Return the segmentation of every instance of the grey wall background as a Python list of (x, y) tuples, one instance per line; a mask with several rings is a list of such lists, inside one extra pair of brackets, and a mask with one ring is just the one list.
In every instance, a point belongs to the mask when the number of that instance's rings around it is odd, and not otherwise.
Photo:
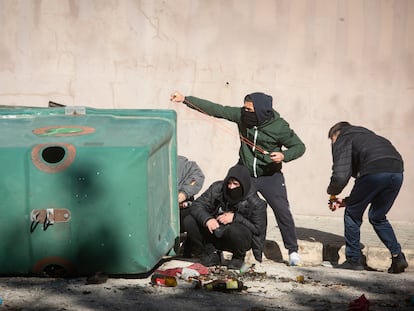
[(176, 109), (178, 116), (178, 148), (180, 153), (198, 162), (206, 174), (206, 187), (215, 180), (223, 178), (228, 168), (237, 161), (238, 140), (235, 126), (229, 122), (205, 117), (181, 105), (173, 105), (168, 98), (173, 89), (227, 105), (242, 106), (244, 94), (258, 90), (273, 95), (275, 107), (305, 142), (308, 150), (303, 157), (284, 166), (291, 206), (293, 214), (342, 216), (342, 210), (333, 214), (327, 209), (326, 187), (330, 178), (331, 156), (327, 132), (331, 125), (342, 120), (368, 127), (391, 140), (403, 155), (406, 167), (405, 182), (389, 219), (414, 221), (411, 192), (414, 188), (413, 160), (414, 142), (411, 136), (414, 129), (414, 0), (174, 0), (169, 1), (153, 0), (0, 0), (0, 105), (33, 106), (46, 107), (49, 100), (71, 105), (101, 108), (135, 108)]

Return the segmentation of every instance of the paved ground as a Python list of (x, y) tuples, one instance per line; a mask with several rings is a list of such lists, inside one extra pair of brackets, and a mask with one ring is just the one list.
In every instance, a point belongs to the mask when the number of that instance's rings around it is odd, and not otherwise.
[[(345, 260), (344, 252), (343, 223), (343, 219), (339, 217), (305, 216), (295, 215), (295, 220), (301, 255), (307, 265), (319, 265), (324, 261), (336, 262), (341, 262)], [(391, 262), (390, 255), (388, 251), (379, 239), (369, 222), (365, 220), (361, 228), (361, 235), (362, 251), (366, 257), (368, 266), (373, 269), (385, 270), (390, 266)], [(408, 261), (410, 266), (409, 270), (414, 272), (414, 222), (398, 222), (391, 222), (391, 223)], [(269, 244), (275, 253), (274, 248), (279, 246), (280, 250), (279, 256), (287, 261), (287, 253), (283, 246), (280, 232), (277, 227), (273, 215), (268, 214), (268, 226), (267, 239)]]
[[(394, 227), (409, 261), (410, 267), (405, 273), (395, 275), (384, 272), (388, 267), (389, 255), (381, 244), (368, 224), (364, 224), (362, 231), (362, 241), (371, 271), (351, 271), (332, 268), (329, 261), (343, 261), (342, 219), (338, 218), (323, 217), (295, 216), (300, 247), (300, 252), (304, 260), (304, 265), (300, 267), (289, 267), (283, 261), (287, 259), (287, 255), (281, 244), (280, 235), (272, 217), (269, 217), (269, 228), (265, 253), (268, 257), (261, 263), (253, 262), (251, 255), (246, 259), (255, 265), (243, 275), (224, 267), (211, 270), (204, 280), (234, 277), (242, 281), (245, 287), (242, 291), (227, 293), (190, 288), (185, 281), (179, 279), (177, 287), (159, 287), (150, 285), (151, 274), (125, 278), (117, 277), (103, 278), (101, 284), (90, 284), (87, 278), (64, 279), (56, 278), (26, 278), (20, 277), (0, 278), (0, 310), (67, 310), (80, 311), (103, 310), (121, 310), (194, 311), (226, 310), (249, 311), (280, 310), (333, 310), (337, 311), (349, 310), (349, 304), (363, 295), (370, 303), (369, 309), (359, 309), (373, 311), (414, 310), (414, 280), (413, 257), (414, 228), (413, 223), (394, 223)], [(188, 267), (192, 262), (180, 261), (175, 258), (167, 258), (158, 268), (163, 269)]]
[[(244, 282), (244, 290), (229, 293), (190, 288), (185, 281), (179, 279), (177, 287), (159, 287), (150, 285), (150, 276), (139, 278), (110, 278), (103, 284), (88, 284), (85, 278), (68, 279), (48, 278), (0, 278), (0, 295), (3, 300), (0, 310), (42, 310), (64, 310), (79, 311), (108, 310), (201, 311), (220, 311), (224, 310), (237, 311), (259, 311), (280, 310), (303, 311), (325, 310), (348, 311), (351, 303), (363, 295), (370, 303), (369, 309), (354, 309), (375, 311), (414, 310), (414, 273), (410, 272), (394, 275), (382, 272), (364, 271), (351, 271), (318, 266), (289, 267), (282, 263), (276, 263), (270, 260), (266, 260), (245, 274), (240, 275), (233, 271), (229, 272), (225, 268), (212, 270), (208, 276), (209, 279), (221, 278), (225, 275), (235, 277)], [(189, 262), (169, 260), (159, 268), (164, 269), (189, 266)]]

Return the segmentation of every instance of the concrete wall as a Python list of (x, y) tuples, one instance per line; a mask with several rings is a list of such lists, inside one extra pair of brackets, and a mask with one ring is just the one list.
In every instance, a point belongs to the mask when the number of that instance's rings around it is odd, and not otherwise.
[(139, 108), (176, 109), (178, 116), (178, 148), (180, 153), (196, 160), (206, 173), (206, 188), (212, 181), (222, 178), (229, 167), (237, 161), (238, 140), (235, 126), (228, 122), (205, 117), (183, 106), (169, 103), (169, 94), (176, 89), (184, 93), (206, 98), (226, 105), (241, 106), (245, 93), (262, 91), (273, 95), (275, 107), (305, 142), (308, 150), (303, 157), (284, 166), (293, 214), (342, 216), (342, 210), (333, 214), (327, 209), (326, 187), (329, 181), (331, 164), (330, 144), (326, 134), (330, 126), (341, 120), (368, 127), (390, 139), (402, 153), (406, 165), (405, 182), (389, 219), (414, 221), (410, 192), (414, 187), (413, 161), (414, 141), (410, 134), (414, 132), (414, 0), (172, 0), (168, 1), (154, 0), (1, 0), (0, 5), (0, 105), (46, 106), (49, 100), (68, 105), (84, 105), (99, 108)]

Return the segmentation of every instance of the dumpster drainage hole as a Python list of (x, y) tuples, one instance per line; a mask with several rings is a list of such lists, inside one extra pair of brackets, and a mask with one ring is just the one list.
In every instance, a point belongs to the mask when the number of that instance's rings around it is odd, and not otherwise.
[(43, 274), (48, 277), (63, 277), (67, 275), (67, 271), (63, 266), (56, 264), (52, 264), (45, 266), (43, 270)]
[(47, 162), (47, 163), (54, 164), (61, 162), (64, 158), (66, 153), (64, 148), (59, 146), (51, 146), (53, 147), (48, 147), (43, 150), (42, 152), (42, 156), (43, 160)]

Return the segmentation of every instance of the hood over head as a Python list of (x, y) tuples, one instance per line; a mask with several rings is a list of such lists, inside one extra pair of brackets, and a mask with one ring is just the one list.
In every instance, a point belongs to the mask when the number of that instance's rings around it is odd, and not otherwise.
[(254, 107), (258, 122), (259, 125), (263, 124), (266, 121), (271, 119), (274, 115), (272, 105), (272, 96), (260, 92), (250, 93), (249, 95), (253, 102)]
[[(248, 170), (245, 166), (238, 164), (230, 168), (224, 180), (223, 185), (223, 191), (224, 197), (230, 204), (235, 204), (243, 200), (249, 194), (251, 187), (251, 183), (250, 174)], [(228, 189), (227, 185), (230, 178), (233, 178), (239, 181), (240, 185), (239, 189), (235, 191)]]

